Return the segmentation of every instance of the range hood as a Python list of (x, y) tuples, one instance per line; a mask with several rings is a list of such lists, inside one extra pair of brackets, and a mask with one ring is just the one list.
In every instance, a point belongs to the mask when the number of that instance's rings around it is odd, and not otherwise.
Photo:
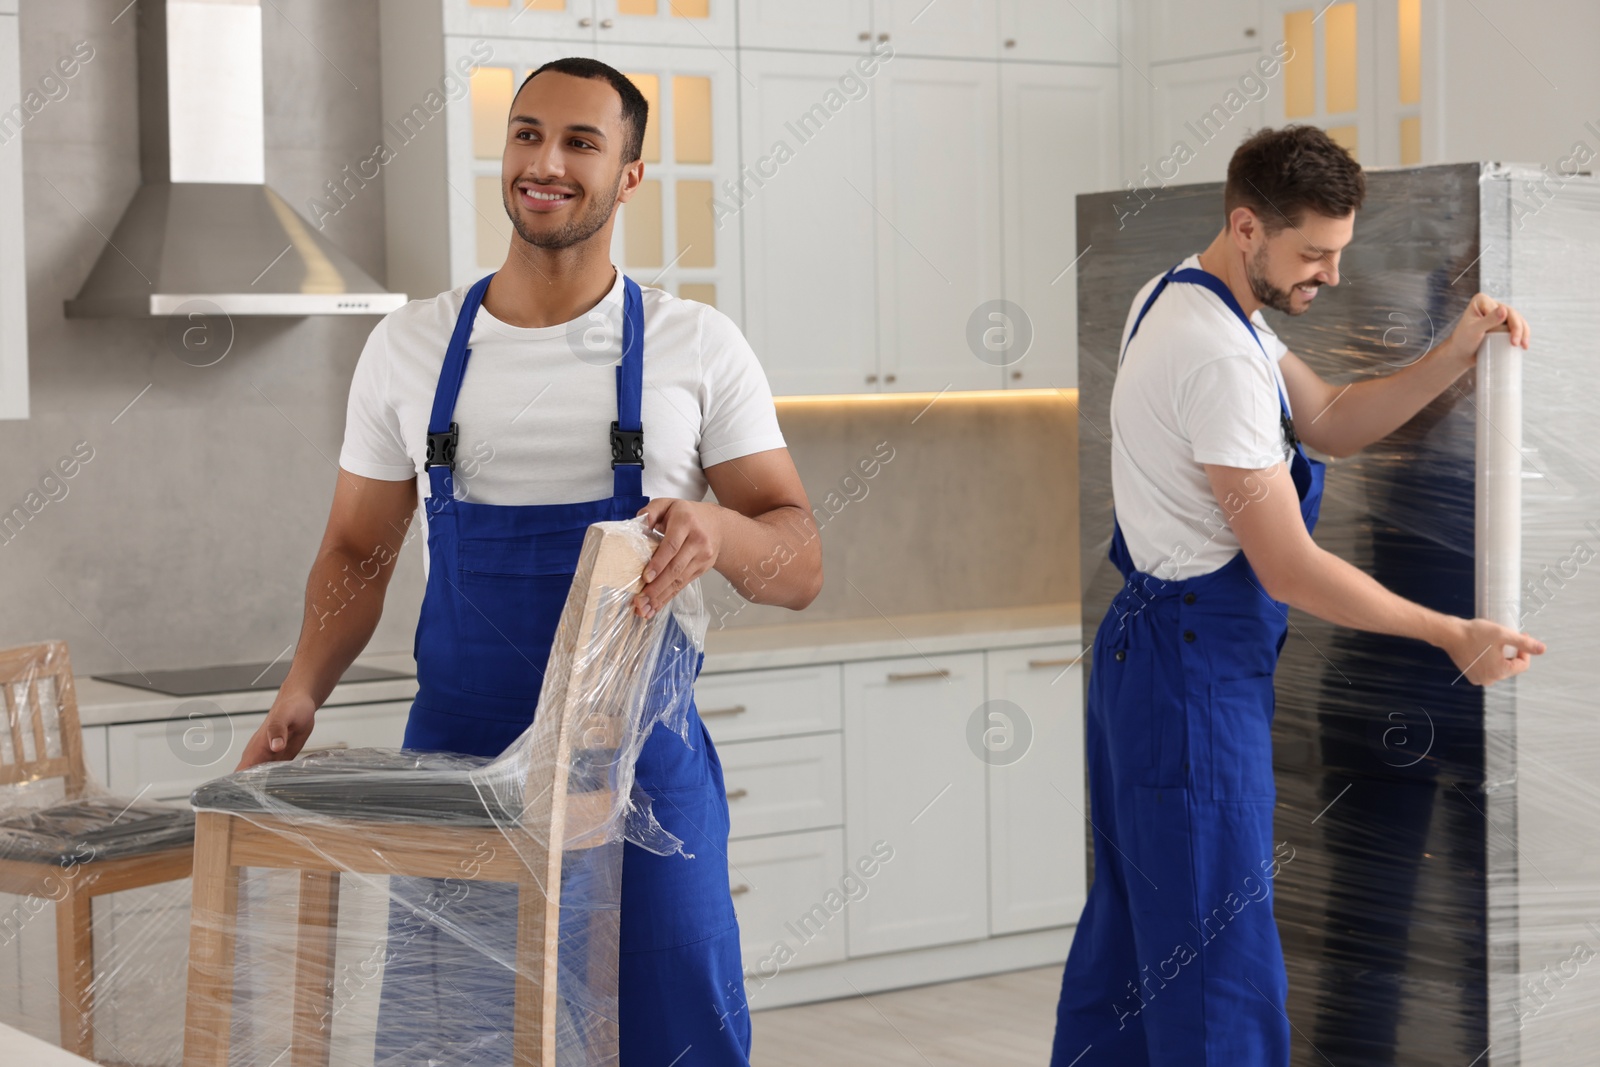
[(137, 0), (141, 185), (77, 297), (65, 302), (67, 317), (139, 317), (185, 315), (194, 312), (271, 316), (387, 313), (405, 304), (405, 295), (387, 291), (338, 249), (264, 182), (264, 136), (262, 14), (259, 0)]

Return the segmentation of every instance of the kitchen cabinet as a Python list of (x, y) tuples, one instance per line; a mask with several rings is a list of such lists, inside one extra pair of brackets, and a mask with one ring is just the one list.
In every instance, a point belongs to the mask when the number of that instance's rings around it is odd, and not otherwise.
[[(443, 32), (455, 36), (487, 38), (513, 38), (593, 44), (601, 42), (670, 44), (693, 47), (733, 47), (735, 17), (733, 0), (527, 0), (444, 0)], [(438, 0), (432, 0), (436, 12)]]
[(876, 0), (874, 7), (874, 39), (892, 44), (898, 55), (993, 59), (998, 56), (998, 27), (997, 0), (937, 0), (936, 4), (923, 0)]
[[(874, 388), (878, 380), (876, 259), (878, 216), (873, 204), (873, 94), (882, 93), (887, 72), (874, 58), (754, 51), (743, 53), (743, 171), (745, 192), (729, 201), (738, 217), (726, 217), (728, 226), (742, 221), (746, 250), (746, 336), (764, 366), (774, 394), (854, 393)], [(840, 93), (840, 79), (859, 74), (858, 61), (874, 71), (864, 99), (853, 99)]]
[[(1021, 309), (1030, 341), (1026, 354), (1000, 356), (1005, 385), (1022, 387), (1075, 387), (1077, 383), (1077, 285), (1076, 194), (1116, 188), (1120, 147), (1117, 71), (1112, 68), (1018, 63), (1002, 65), (1000, 73), (1006, 299)], [(1072, 130), (1073, 137), (1041, 136), (1047, 130)], [(1102, 146), (1102, 151), (1082, 151), (1084, 142)]]
[[(23, 136), (12, 111), (0, 115), (0, 232), (8, 236), (0, 246), (0, 419), (26, 419), (29, 415), (28, 339), (26, 316), (26, 270), (23, 210)], [(18, 17), (16, 2), (0, 3), (0, 101), (21, 100)]]
[(1074, 643), (987, 652), (988, 716), (984, 726), (998, 739), (988, 765), (990, 934), (999, 935), (1076, 923), (1086, 899), (1083, 684), (1080, 650)]
[(1044, 2), (1040, 0), (998, 0), (1000, 48), (1000, 58), (1007, 60), (1048, 61), (1116, 65), (1120, 62), (1118, 41), (1120, 26), (1117, 0), (1074, 0), (1070, 3)]
[(1197, 5), (1190, 0), (1145, 0), (1149, 29), (1148, 60), (1154, 64), (1241, 51), (1257, 51), (1262, 45), (1261, 21), (1262, 15), (1260, 0), (1217, 0)]
[(984, 701), (984, 656), (980, 652), (849, 663), (844, 668), (846, 771), (846, 854), (849, 860), (890, 853), (864, 898), (852, 905), (847, 932), (850, 956), (877, 954), (984, 937), (988, 934), (986, 784), (985, 763), (967, 744), (969, 720)]
[(839, 731), (842, 719), (840, 666), (836, 664), (703, 674), (694, 685), (697, 710), (717, 744), (744, 740)]
[(808, 0), (803, 4), (790, 0), (738, 0), (739, 48), (848, 52), (865, 52), (873, 40), (873, 0)]
[[(1152, 66), (1149, 73), (1154, 85), (1149, 98), (1147, 152), (1142, 168), (1129, 179), (1142, 188), (1149, 186), (1146, 199), (1165, 184), (1224, 180), (1233, 152), (1249, 133), (1265, 124), (1264, 101), (1273, 94), (1257, 92), (1252, 100), (1241, 80), (1254, 77), (1261, 86), (1257, 64), (1263, 57), (1255, 53), (1241, 53)], [(1130, 193), (1130, 210), (1136, 210), (1141, 202)], [(1184, 152), (1174, 151), (1181, 143)]]
[(842, 829), (732, 841), (729, 846), (730, 887), (740, 926), (741, 946), (747, 986), (760, 987), (786, 969), (821, 965), (846, 959), (846, 934), (852, 889), (843, 885), (845, 870)]
[(1000, 368), (979, 358), (969, 336), (969, 324), (982, 305), (1001, 294), (1000, 205), (994, 193), (1001, 185), (998, 116), (999, 64), (898, 57), (880, 76), (875, 97), (875, 182), (872, 196), (877, 235), (879, 360), (885, 384), (908, 391), (997, 388), (1004, 382)]
[(842, 753), (839, 738), (836, 734), (730, 743), (719, 748), (730, 815), (730, 839), (782, 833), (839, 825), (842, 821)]

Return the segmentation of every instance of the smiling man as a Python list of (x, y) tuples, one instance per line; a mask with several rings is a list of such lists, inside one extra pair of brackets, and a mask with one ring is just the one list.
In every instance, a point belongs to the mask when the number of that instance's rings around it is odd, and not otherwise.
[(1208, 247), (1142, 287), (1129, 310), (1110, 406), (1115, 523), (1110, 555), (1125, 580), (1101, 622), (1093, 647), (1086, 721), (1096, 875), (1064, 970), (1052, 1066), (1287, 1067), (1289, 1056), (1285, 966), (1270, 904), (1270, 880), (1290, 857), (1273, 845), (1272, 673), (1286, 634), (1286, 604), (1350, 628), (1430, 642), (1447, 653), (1468, 682), (1485, 685), (1525, 670), (1542, 643), (1492, 622), (1449, 617), (1399, 597), (1311, 540), (1322, 494), (1323, 468), (1300, 443), (1334, 456), (1348, 456), (1399, 428), (1471, 367), (1486, 332), (1507, 327), (1513, 343), (1527, 348), (1529, 328), (1518, 313), (1481, 293), (1472, 298), (1449, 338), (1400, 372), (1339, 388), (1325, 382), (1276, 338), (1259, 312), (1265, 306), (1293, 316), (1308, 313), (1323, 285), (1338, 285), (1340, 253), (1351, 241), (1366, 182), (1354, 158), (1318, 128), (1290, 127), (1255, 133), (1234, 153), (1224, 191), (1224, 227)]
[[(512, 103), (502, 167), (502, 197), (514, 231), (504, 265), (491, 276), (395, 311), (376, 326), (354, 372), (332, 513), (308, 584), (306, 619), (288, 678), (240, 765), (294, 758), (313, 731), (315, 712), (375, 630), (395, 559), (420, 496), (427, 521), (427, 583), (416, 639), (418, 691), (405, 731), (404, 746), (493, 757), (530, 724), (550, 647), (589, 524), (644, 515), (663, 535), (634, 606), (645, 617), (661, 610), (687, 583), (715, 568), (752, 600), (803, 609), (821, 589), (821, 554), (808, 500), (783, 442), (767, 380), (734, 323), (711, 307), (636, 285), (608, 257), (618, 209), (640, 189), (647, 102), (628, 78), (596, 60), (575, 58), (548, 63), (527, 78)], [(661, 823), (694, 858), (657, 856), (630, 843), (623, 847), (619, 1016), (622, 1067), (748, 1064), (750, 1029), (726, 857), (728, 812), (719, 760), (696, 710), (690, 708), (688, 744), (667, 729), (652, 732), (637, 761), (637, 779)], [(482, 952), (511, 942), (516, 903), (484, 890), (469, 895), (465, 908), (392, 940), (379, 1021), (378, 1060), (387, 1063), (508, 1063), (513, 976)], [(392, 924), (403, 922), (429, 890), (396, 882)], [(756, 589), (740, 584), (775, 559), (782, 565)], [(325, 608), (329, 588), (345, 590), (337, 613)]]

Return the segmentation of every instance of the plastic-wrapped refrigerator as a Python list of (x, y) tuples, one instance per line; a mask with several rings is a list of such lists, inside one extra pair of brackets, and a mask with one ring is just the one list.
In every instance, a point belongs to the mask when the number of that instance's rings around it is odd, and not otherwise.
[[(1405, 368), (1444, 338), (1475, 291), (1511, 302), (1532, 324), (1533, 348), (1508, 368), (1470, 371), (1400, 430), (1354, 457), (1332, 461), (1316, 541), (1404, 596), (1453, 615), (1506, 611), (1550, 648), (1525, 675), (1485, 690), (1468, 684), (1443, 653), (1419, 642), (1354, 632), (1293, 611), (1277, 678), (1273, 736), (1281, 865), (1273, 894), (1289, 972), (1295, 1065), (1559, 1066), (1596, 1063), (1600, 1053), (1600, 411), (1595, 401), (1600, 342), (1600, 180), (1523, 165), (1458, 164), (1369, 172), (1369, 195), (1341, 264), (1342, 279), (1299, 318), (1265, 312), (1272, 329), (1327, 380), (1344, 383)], [(1106, 558), (1111, 529), (1108, 406), (1121, 333), (1134, 295), (1142, 283), (1207, 245), (1224, 221), (1220, 183), (1080, 196), (1077, 200), (1081, 498), (1085, 625), (1091, 633), (1121, 579)]]

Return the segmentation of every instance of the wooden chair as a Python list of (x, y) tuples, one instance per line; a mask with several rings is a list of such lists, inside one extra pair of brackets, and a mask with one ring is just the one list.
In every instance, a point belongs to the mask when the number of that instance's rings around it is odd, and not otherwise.
[[(229, 1052), (240, 867), (297, 869), (299, 885), (290, 1048), (284, 1067), (324, 1067), (330, 1058), (335, 945), (340, 873), (414, 876), (517, 884), (513, 1056), (516, 1067), (554, 1067), (558, 1011), (557, 959), (563, 850), (617, 844), (615, 796), (606, 786), (568, 793), (574, 751), (615, 749), (625, 741), (627, 700), (615, 678), (641, 679), (650, 668), (664, 619), (640, 620), (627, 606), (651, 553), (632, 522), (591, 525), (549, 658), (534, 727), (512, 750), (526, 776), (502, 803), (483, 795), (461, 771), (400, 771), (407, 759), (381, 749), (265, 765), (202, 786), (193, 796), (198, 818), (184, 1067), (227, 1067)], [(609, 946), (610, 967), (590, 956), (590, 982), (609, 985), (601, 991), (614, 999), (620, 911), (600, 908), (586, 916), (589, 942)], [(595, 1062), (615, 1062), (615, 1019), (591, 1018), (589, 1050)], [(489, 836), (499, 845), (486, 861), (474, 845)], [(393, 803), (373, 801), (371, 783)], [(321, 773), (296, 773), (323, 761)]]
[[(93, 897), (186, 878), (191, 870), (194, 823), (191, 811), (92, 794), (84, 767), (80, 724), (67, 644), (54, 641), (0, 651), (0, 673), (6, 729), (0, 737), (0, 892), (53, 899), (56, 905), (58, 994), (62, 1048), (93, 1059), (94, 957), (91, 918)], [(28, 794), (59, 790), (60, 799), (44, 805)]]

